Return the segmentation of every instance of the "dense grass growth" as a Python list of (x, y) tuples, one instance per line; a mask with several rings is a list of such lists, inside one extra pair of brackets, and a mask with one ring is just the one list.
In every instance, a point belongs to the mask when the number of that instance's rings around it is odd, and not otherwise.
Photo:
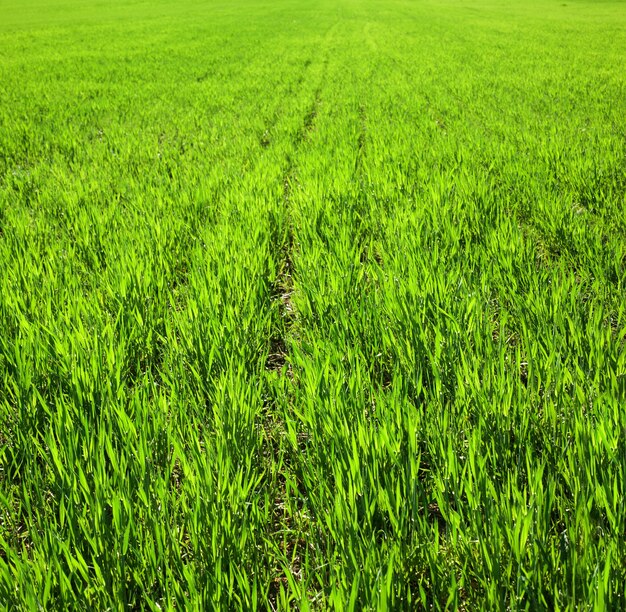
[(626, 607), (626, 120), (626, 6), (619, 2), (384, 0), (238, 2), (32, 2), (25, 6), (0, 0), (0, 603), (12, 609), (177, 607), (367, 609), (612, 609)]

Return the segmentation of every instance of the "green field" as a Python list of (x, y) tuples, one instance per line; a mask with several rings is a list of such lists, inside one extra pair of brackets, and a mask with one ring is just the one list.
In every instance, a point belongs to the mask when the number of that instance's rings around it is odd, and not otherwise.
[(152, 0), (0, 0), (0, 609), (372, 609), (602, 610), (626, 608), (626, 5), (618, 0)]

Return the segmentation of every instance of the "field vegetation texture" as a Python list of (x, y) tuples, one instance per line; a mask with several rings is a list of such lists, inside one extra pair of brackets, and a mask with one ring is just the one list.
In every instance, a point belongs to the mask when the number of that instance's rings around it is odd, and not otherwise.
[(217, 608), (230, 609), (611, 609), (626, 608), (626, 3), (579, 0), (359, 0), (24, 2), (0, 0), (0, 607), (27, 609)]

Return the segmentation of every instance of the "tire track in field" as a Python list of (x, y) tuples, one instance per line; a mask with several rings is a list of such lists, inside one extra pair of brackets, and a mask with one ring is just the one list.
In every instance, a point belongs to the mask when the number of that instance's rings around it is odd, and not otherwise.
[(271, 452), (280, 456), (273, 507), (271, 546), (278, 554), (280, 561), (275, 567), (276, 576), (269, 590), (268, 607), (273, 610), (279, 609), (281, 605), (281, 591), (291, 591), (290, 584), (302, 583), (304, 578), (302, 570), (305, 544), (298, 526), (301, 522), (301, 502), (294, 502), (293, 495), (297, 481), (288, 458), (285, 423), (282, 416), (278, 397), (282, 394), (284, 406), (289, 406), (293, 401), (294, 374), (289, 358), (289, 343), (297, 340), (297, 324), (298, 316), (292, 298), (294, 292), (293, 271), (297, 250), (293, 214), (293, 189), (298, 183), (298, 157), (306, 148), (316, 125), (322, 102), (322, 92), (326, 82), (330, 57), (330, 43), (340, 22), (336, 22), (327, 32), (324, 38), (324, 48), (318, 80), (302, 118), (300, 127), (293, 136), (291, 150), (287, 153), (282, 178), (282, 199), (284, 227), (280, 245), (279, 271), (272, 288), (272, 300), (278, 311), (278, 326), (270, 342), (270, 350), (266, 367), (275, 377), (273, 385), (277, 395), (277, 410), (269, 413), (267, 425), (272, 428), (268, 437), (273, 447)]
[[(287, 341), (296, 319), (296, 315), (291, 297), (294, 291), (292, 275), (295, 244), (293, 222), (291, 211), (292, 205), (292, 187), (297, 181), (297, 155), (306, 144), (315, 128), (315, 125), (322, 99), (322, 91), (328, 68), (329, 58), (328, 53), (322, 61), (322, 74), (319, 82), (313, 92), (312, 99), (303, 117), (302, 124), (293, 141), (293, 154), (288, 154), (285, 170), (282, 177), (283, 189), (283, 203), (286, 229), (281, 251), (279, 272), (272, 289), (272, 299), (278, 306), (280, 317), (284, 324), (280, 334), (271, 339), (271, 350), (268, 358), (267, 369), (286, 374), (290, 378), (294, 377), (291, 368), (287, 361), (288, 350)], [(286, 365), (288, 370), (282, 372)]]

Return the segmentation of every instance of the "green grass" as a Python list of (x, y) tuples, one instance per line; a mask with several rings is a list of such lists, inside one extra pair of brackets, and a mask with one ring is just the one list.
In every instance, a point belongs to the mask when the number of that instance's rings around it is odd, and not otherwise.
[(0, 0), (0, 605), (12, 609), (220, 607), (224, 609), (618, 609), (626, 606), (626, 129), (626, 4), (617, 1), (321, 0), (261, 2), (10, 2)]

